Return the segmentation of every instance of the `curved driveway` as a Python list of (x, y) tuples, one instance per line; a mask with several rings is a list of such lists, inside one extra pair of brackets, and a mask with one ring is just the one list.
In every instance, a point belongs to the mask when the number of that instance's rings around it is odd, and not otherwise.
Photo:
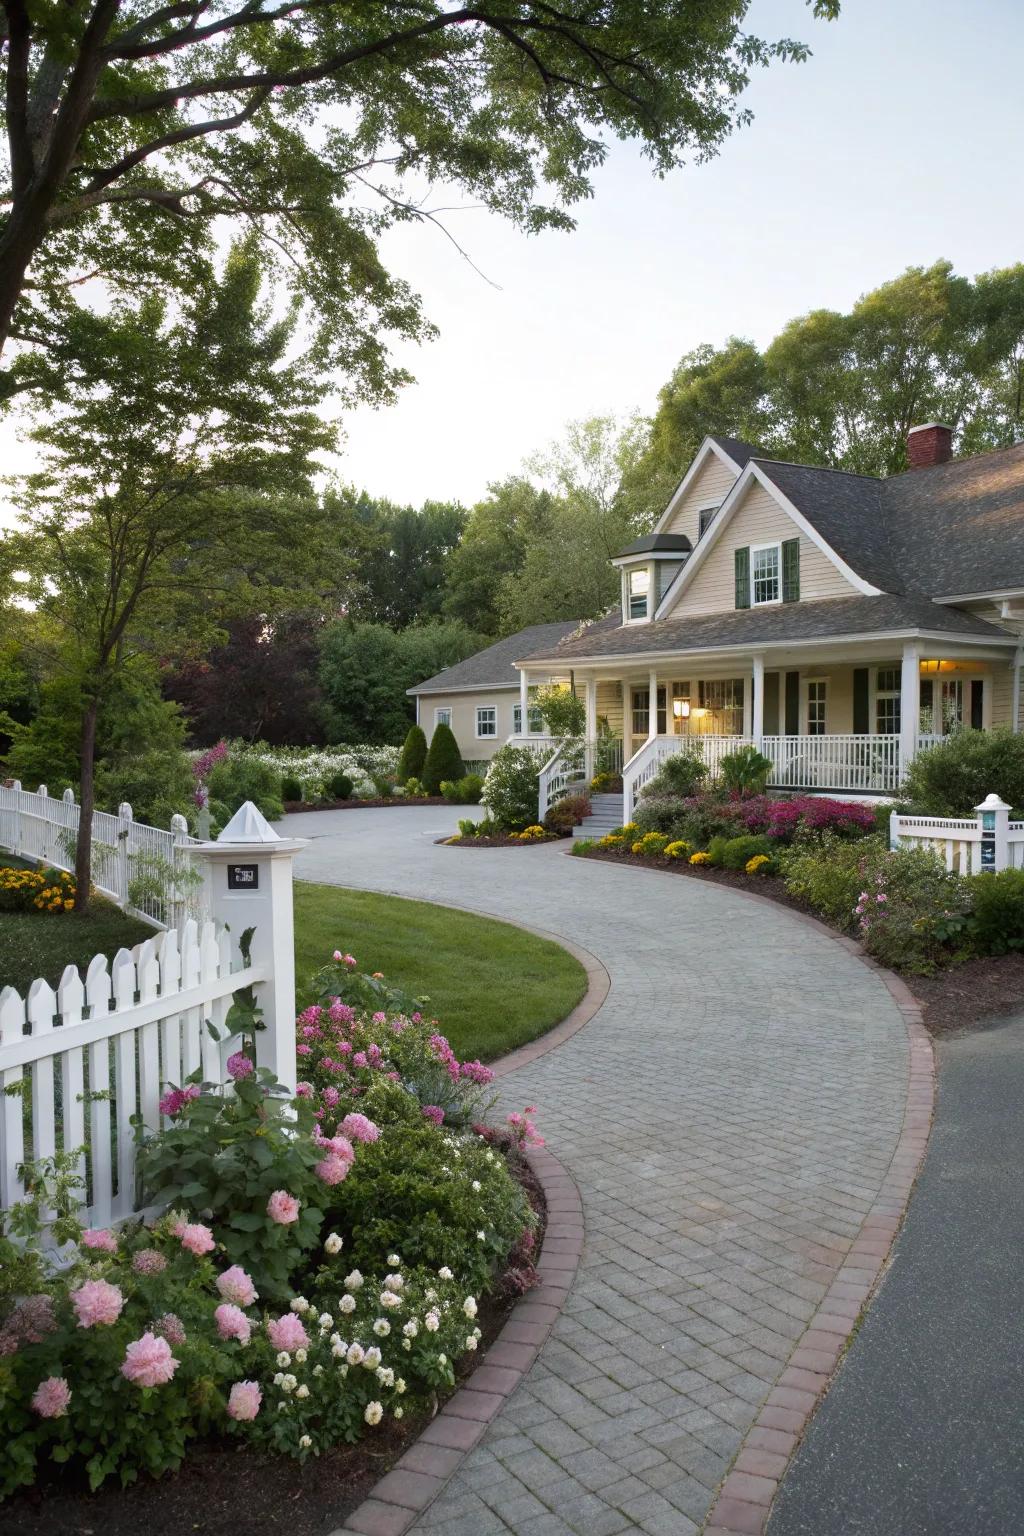
[(610, 996), (595, 1017), (566, 1043), (501, 1079), (506, 1107), (537, 1104), (540, 1129), (580, 1186), (587, 1238), (576, 1286), (535, 1366), (415, 1532), (442, 1530), (445, 1536), (614, 1536), (621, 1531), (680, 1536), (696, 1531), (758, 1407), (774, 1384), (866, 1215), (893, 1157), (903, 1118), (909, 1057), (905, 1025), (885, 986), (856, 957), (772, 903), (747, 901), (726, 889), (670, 875), (571, 859), (561, 845), (497, 850), (447, 848), (433, 841), (453, 830), (459, 812), (423, 807), (290, 815), (287, 833), (313, 839), (297, 860), (298, 877), (464, 906), (560, 934), (596, 953), (611, 975)]

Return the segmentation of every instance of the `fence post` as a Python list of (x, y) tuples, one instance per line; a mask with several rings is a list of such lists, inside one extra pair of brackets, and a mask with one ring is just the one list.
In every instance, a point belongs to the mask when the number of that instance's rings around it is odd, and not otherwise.
[(980, 831), (980, 870), (985, 871), (1000, 871), (1009, 867), (1009, 816), (1011, 808), (996, 793), (990, 793), (985, 800), (975, 807)]
[(897, 812), (893, 811), (890, 815), (889, 822), (889, 846), (890, 850), (896, 850), (899, 846), (899, 816)]
[(206, 864), (213, 919), (230, 929), (233, 962), (239, 963), (241, 935), (252, 928), (251, 961), (268, 972), (258, 991), (265, 1029), (256, 1035), (257, 1064), (270, 1069), (291, 1090), (296, 1085), (294, 932), (292, 860), (308, 839), (281, 839), (251, 801), (245, 803), (224, 828), (216, 841), (201, 844), (193, 850)]
[(171, 894), (167, 909), (168, 927), (180, 928), (187, 915), (187, 897), (182, 895), (177, 880), (179, 872), (189, 868), (188, 855), (183, 851), (188, 843), (188, 824), (186, 819), (181, 813), (176, 813), (171, 816), (170, 827), (174, 840), (172, 860), (174, 875), (172, 879)]
[(117, 834), (118, 846), (117, 854), (118, 862), (119, 884), (118, 894), (123, 906), (127, 906), (130, 877), (129, 848), (130, 834), (134, 811), (128, 802), (120, 802), (117, 813), (119, 825)]

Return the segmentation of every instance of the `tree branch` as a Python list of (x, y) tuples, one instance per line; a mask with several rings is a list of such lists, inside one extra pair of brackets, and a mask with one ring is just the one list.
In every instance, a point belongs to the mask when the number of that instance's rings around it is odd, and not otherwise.
[(33, 173), (33, 161), (28, 124), (28, 84), (31, 41), (31, 24), (22, 0), (3, 0), (7, 36), (7, 68), (6, 111), (12, 175), (12, 196), (17, 197), (30, 184)]

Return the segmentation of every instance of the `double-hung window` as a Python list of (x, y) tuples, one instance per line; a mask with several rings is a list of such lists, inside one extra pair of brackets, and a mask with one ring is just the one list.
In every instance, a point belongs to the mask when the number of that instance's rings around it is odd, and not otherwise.
[(450, 707), (437, 707), (434, 712), (434, 723), (435, 727), (442, 723), (450, 727), (452, 720), (452, 711)]
[(641, 620), (648, 618), (648, 605), (650, 585), (650, 572), (648, 567), (639, 567), (628, 572), (628, 607), (630, 620)]
[(807, 683), (807, 735), (818, 736), (826, 734), (827, 705), (827, 679), (809, 679)]
[(496, 736), (496, 709), (492, 706), (478, 706), (476, 710), (476, 738), (492, 738)]
[(897, 667), (884, 667), (878, 669), (876, 675), (876, 700), (875, 715), (876, 733), (881, 734), (899, 734), (901, 727), (901, 669)]
[(781, 591), (781, 547), (778, 543), (764, 546), (754, 546), (751, 550), (751, 597), (752, 605), (774, 604), (780, 601)]

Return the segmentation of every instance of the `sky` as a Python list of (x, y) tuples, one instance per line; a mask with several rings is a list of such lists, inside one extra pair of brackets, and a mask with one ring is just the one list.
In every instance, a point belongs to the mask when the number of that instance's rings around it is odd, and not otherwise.
[[(417, 378), (390, 408), (356, 410), (343, 417), (344, 444), (333, 466), (340, 478), (399, 502), (457, 499), (469, 505), (559, 435), (566, 422), (596, 414), (653, 413), (658, 391), (684, 352), (735, 333), (765, 345), (790, 318), (818, 307), (847, 308), (863, 293), (908, 267), (946, 257), (965, 276), (1024, 260), (1024, 212), (1019, 173), (1024, 121), (1019, 74), (1024, 51), (1024, 4), (1005, 0), (845, 0), (838, 23), (816, 22), (803, 0), (753, 0), (746, 27), (764, 37), (791, 36), (810, 42), (814, 56), (804, 64), (777, 64), (755, 75), (745, 101), (756, 114), (753, 124), (731, 136), (716, 159), (657, 180), (635, 146), (615, 144), (572, 233), (524, 237), (498, 217), (470, 208), (447, 216), (452, 231), (490, 281), (479, 277), (440, 232), (429, 226), (402, 226), (383, 241), (384, 260), (419, 291), (439, 338), (395, 353)], [(0, 466), (27, 467), (28, 453), (9, 426), (0, 427)]]

